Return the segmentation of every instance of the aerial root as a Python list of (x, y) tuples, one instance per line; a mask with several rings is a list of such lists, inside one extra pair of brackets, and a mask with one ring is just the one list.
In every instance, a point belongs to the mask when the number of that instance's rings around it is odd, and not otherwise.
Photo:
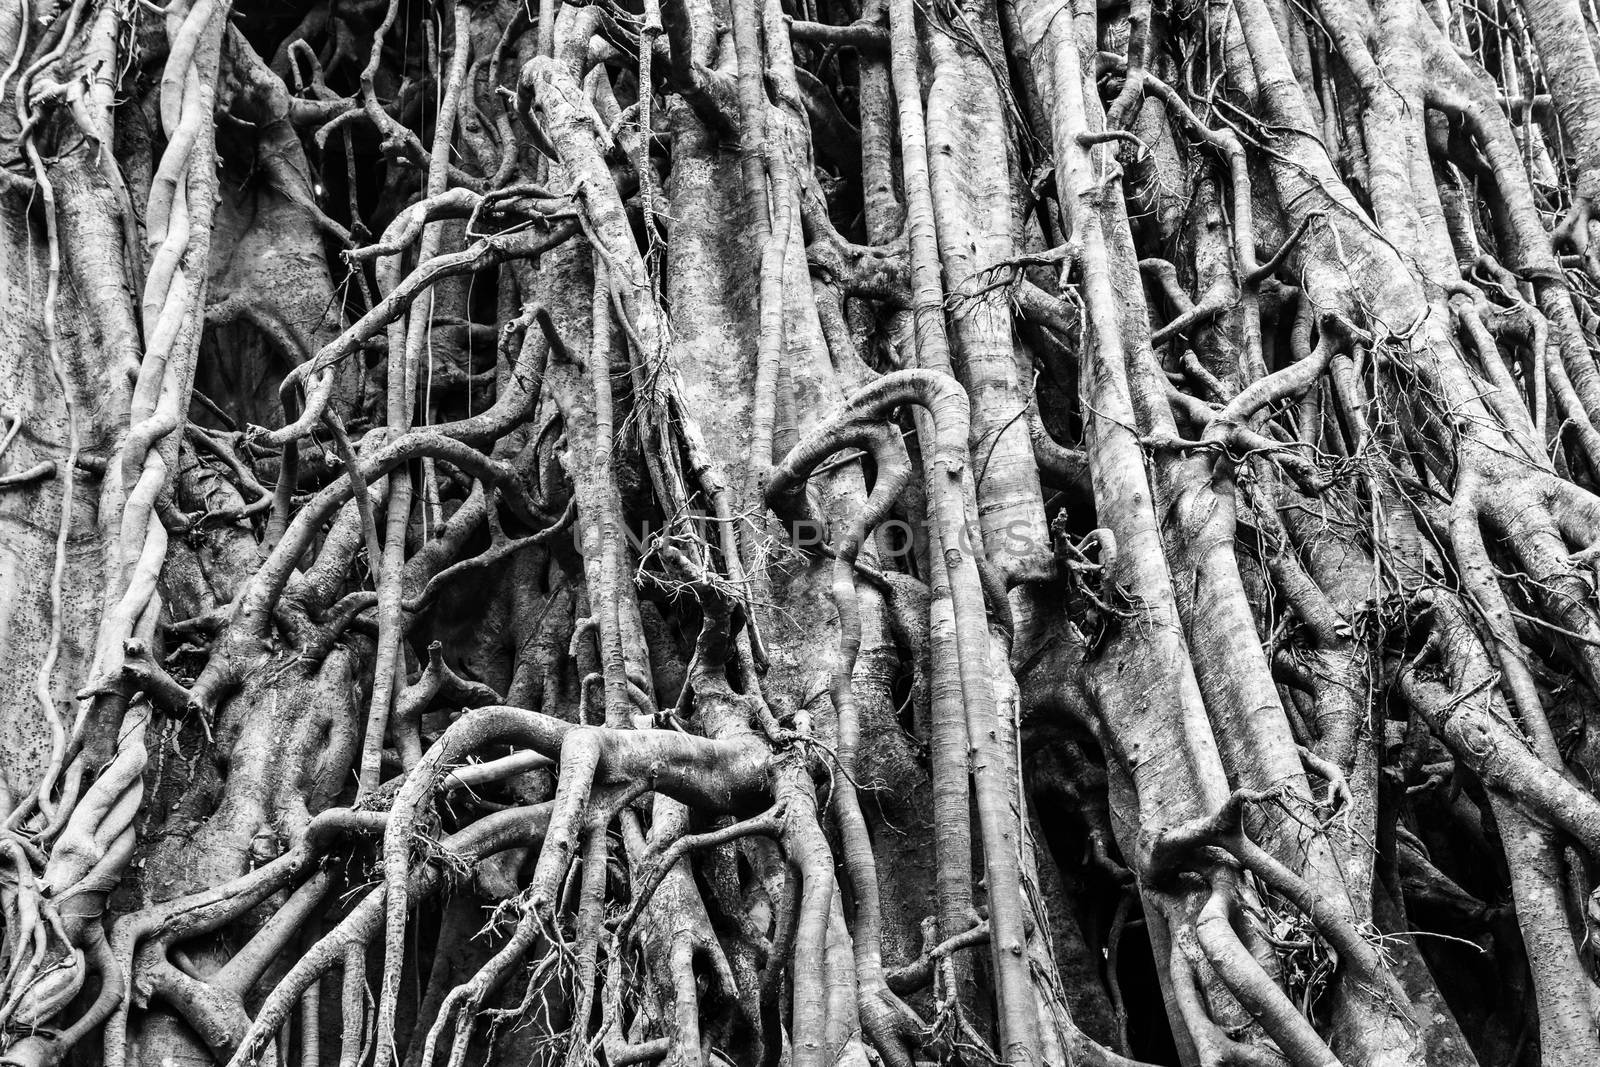
[(1308, 1020), (1251, 955), (1232, 926), (1230, 912), (1236, 893), (1236, 874), (1220, 868), (1210, 875), (1210, 890), (1195, 920), (1195, 933), (1202, 951), (1216, 974), (1244, 1008), (1255, 1018), (1295, 1067), (1336, 1067), (1340, 1063)]
[(681, 860), (691, 853), (711, 848), (748, 836), (779, 837), (786, 823), (786, 805), (780, 801), (759, 815), (712, 831), (677, 838), (656, 854), (642, 858), (647, 875), (633, 890), (633, 899), (629, 909), (621, 918), (613, 922), (615, 939), (619, 942), (625, 941), (654, 892), (668, 872)]
[[(1402, 998), (1392, 974), (1364, 932), (1310, 883), (1250, 839), (1244, 828), (1243, 814), (1249, 805), (1286, 802), (1291, 797), (1285, 788), (1261, 791), (1237, 789), (1214, 815), (1162, 832), (1147, 848), (1146, 881), (1155, 887), (1180, 876), (1181, 870), (1199, 870), (1212, 884), (1212, 899), (1218, 897), (1217, 879), (1231, 877), (1210, 850), (1219, 850), (1304, 916), (1338, 955), (1341, 966), (1348, 967), (1364, 983)], [(1269, 1011), (1267, 985), (1274, 994), (1278, 989), (1262, 974), (1258, 980), (1244, 968), (1250, 953), (1234, 954), (1231, 944), (1217, 939), (1221, 928), (1213, 925), (1201, 942), (1211, 944), (1206, 955), (1221, 954), (1213, 963), (1231, 989), (1236, 981), (1244, 984), (1234, 991), (1254, 1014)], [(1300, 1042), (1306, 1035), (1294, 1029), (1306, 1020), (1295, 1010), (1291, 1019), (1274, 1009), (1290, 1043)], [(1233, 889), (1224, 887), (1228, 907), (1232, 908)], [(1216, 918), (1215, 912), (1203, 911), (1199, 919)]]
[[(243, 1067), (256, 1061), (263, 1043), (271, 1038), (296, 1009), (303, 995), (320, 977), (342, 963), (346, 968), (347, 995), (353, 971), (365, 989), (365, 946), (382, 931), (387, 893), (382, 886), (364, 896), (334, 928), (317, 940), (290, 969), (266, 997), (228, 1066)], [(407, 887), (408, 899), (418, 899), (439, 891), (448, 883), (450, 876), (506, 849), (532, 846), (543, 840), (553, 805), (547, 804), (508, 808), (493, 812), (436, 843), (434, 861), (420, 864), (410, 872)], [(346, 1015), (347, 1032), (352, 1016)]]
[[(470, 1019), (485, 999), (498, 989), (537, 943), (563, 944), (556, 933), (556, 913), (569, 872), (584, 842), (603, 832), (629, 802), (650, 787), (671, 795), (675, 780), (715, 791), (717, 784), (707, 766), (696, 774), (694, 753), (700, 749), (744, 751), (761, 741), (722, 743), (665, 731), (634, 732), (585, 727), (515, 708), (491, 707), (465, 713), (435, 742), (404, 781), (392, 804), (384, 841), (385, 907), (385, 965), (377, 1021), (380, 1044), (391, 1033), (404, 947), (404, 931), (415, 873), (413, 860), (423, 812), (439, 789), (472, 774), (472, 769), (446, 770), (470, 753), (491, 744), (525, 744), (558, 763), (557, 792), (549, 807), (548, 825), (530, 883), (515, 903), (520, 915), (511, 939), (473, 978), (448, 996), (429, 1038), (430, 1048), (441, 1040), (453, 1018)], [(680, 853), (754, 833), (776, 834), (782, 818), (769, 812), (725, 830), (678, 840)], [(759, 756), (747, 786), (734, 783), (724, 795), (730, 798), (762, 787), (757, 769), (767, 758)], [(464, 1047), (463, 1022), (452, 1042), (452, 1061)], [(664, 863), (650, 880), (656, 884), (676, 863)], [(640, 891), (640, 907), (647, 903), (654, 884)]]

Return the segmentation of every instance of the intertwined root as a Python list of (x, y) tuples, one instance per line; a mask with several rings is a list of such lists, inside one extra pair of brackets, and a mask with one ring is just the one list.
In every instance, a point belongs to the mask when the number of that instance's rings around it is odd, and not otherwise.
[[(104, 1060), (458, 1067), (481, 1054), (572, 1063), (1130, 1062), (1125, 941), (1141, 920), (1139, 997), (1158, 999), (1183, 1062), (1408, 1065), (1473, 1059), (1443, 990), (1529, 1032), (1558, 1067), (1597, 1061), (1591, 924), (1600, 821), (1581, 730), (1600, 679), (1599, 431), (1600, 69), (1580, 42), (1596, 28), (1575, 0), (1206, 4), (713, 2), (295, 8), (289, 16), (216, 0), (145, 6), (87, 1), (0, 16), (20, 172), (0, 167), (12, 246), (23, 362), (0, 410), (0, 521), (34, 559), (0, 620), (37, 640), (8, 704), (26, 744), (2, 753), (0, 1018), (6, 1064), (52, 1067), (104, 1028)], [(1518, 977), (1487, 1001), (1417, 949), (1406, 900), (1448, 899)], [(283, 411), (216, 371), (246, 334)], [(1515, 1060), (1520, 1046), (1472, 1032), (1483, 1061)]]

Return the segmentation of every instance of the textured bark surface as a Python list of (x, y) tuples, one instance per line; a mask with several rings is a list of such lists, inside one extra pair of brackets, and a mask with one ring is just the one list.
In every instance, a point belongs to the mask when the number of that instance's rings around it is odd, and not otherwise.
[(0, 1064), (246, 1067), (1081, 1065), (1444, 1067), (1600, 1064), (1600, 595), (1600, 10), (1587, 0), (603, 0), (0, 1)]

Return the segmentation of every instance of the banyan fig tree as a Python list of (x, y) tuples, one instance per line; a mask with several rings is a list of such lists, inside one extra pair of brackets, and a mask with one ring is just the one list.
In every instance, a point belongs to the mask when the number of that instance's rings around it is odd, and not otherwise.
[(1570, 0), (2, 0), (0, 36), (0, 1063), (10, 1067), (533, 1067), (537, 1065), (1593, 1067), (1600, 1046), (1600, 6)]

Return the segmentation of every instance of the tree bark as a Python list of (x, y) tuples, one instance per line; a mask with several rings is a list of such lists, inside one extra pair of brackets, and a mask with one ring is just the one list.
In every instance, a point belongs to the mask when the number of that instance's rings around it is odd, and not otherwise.
[(1600, 809), (1588, 732), (1600, 685), (1600, 25), (1580, 0), (1254, 0), (1174, 6), (1054, 0), (629, 0), (609, 3), (12, 3), (0, 15), (0, 813), (0, 1064), (336, 1066), (927, 1064), (1447, 1067), (1600, 1063)]

